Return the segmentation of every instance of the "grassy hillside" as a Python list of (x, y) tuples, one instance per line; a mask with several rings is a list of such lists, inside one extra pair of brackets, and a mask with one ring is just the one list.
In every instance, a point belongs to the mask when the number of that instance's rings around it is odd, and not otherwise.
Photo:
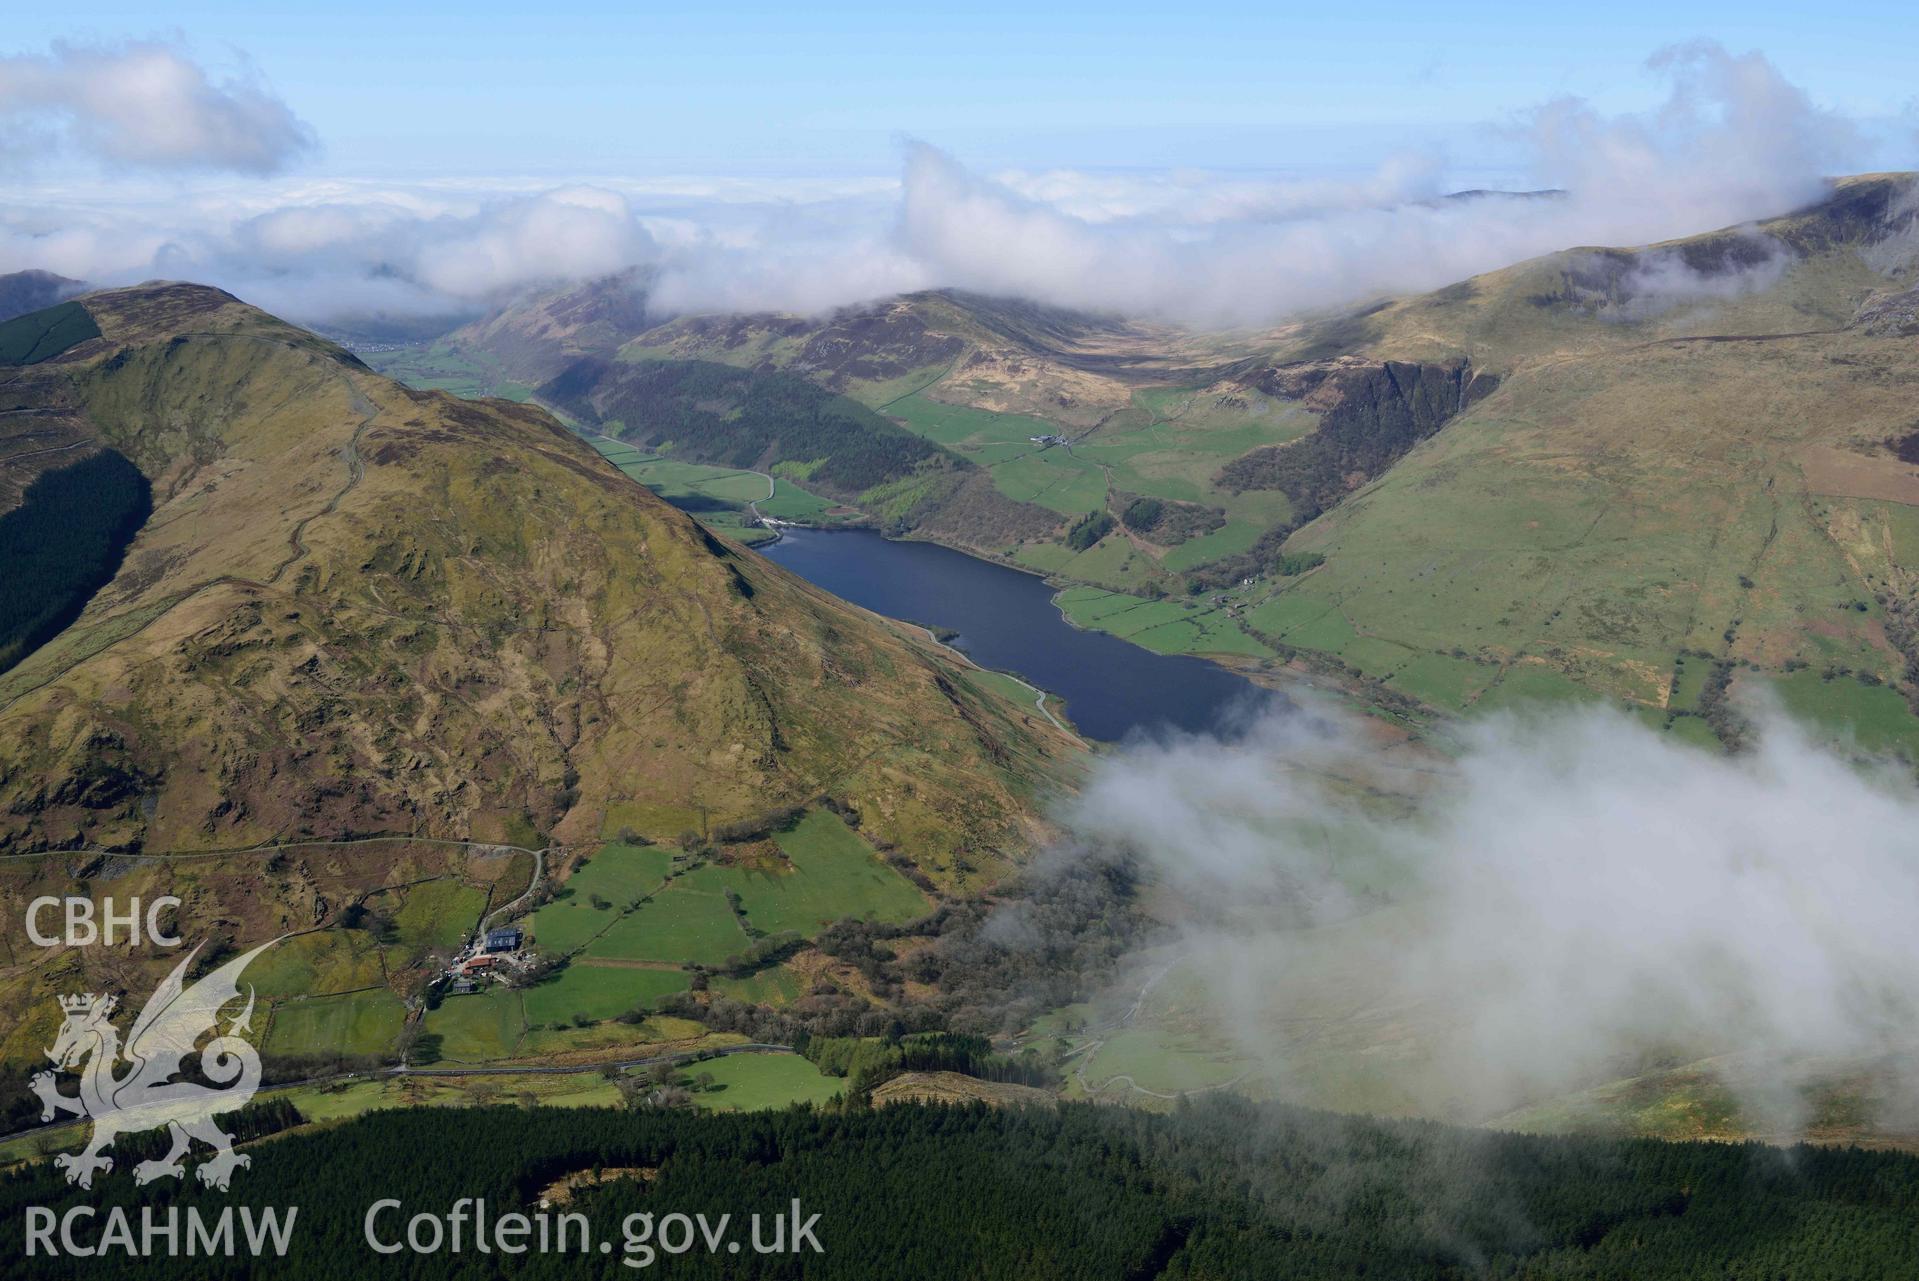
[[(622, 825), (663, 838), (831, 792), (871, 812), (881, 831), (936, 867), (969, 853), (978, 867), (998, 865), (1024, 847), (1024, 797), (1064, 749), (1009, 706), (954, 700), (937, 657), (699, 530), (538, 410), (404, 391), (342, 352), (210, 290), (170, 287), (92, 295), (87, 302), (114, 354), (17, 387), (27, 397), (72, 396), (99, 437), (138, 463), (155, 485), (155, 513), (118, 574), (71, 627), (3, 678), (8, 846), (86, 842), (171, 849), (377, 831), (473, 837), (542, 832), (579, 840)], [(909, 761), (916, 781), (910, 796), (894, 778)]]
[[(1034, 846), (1043, 798), (1075, 777), (1082, 749), (1027, 707), (966, 679), (935, 646), (844, 605), (716, 537), (630, 479), (540, 409), (402, 389), (335, 347), (208, 288), (168, 285), (88, 295), (82, 303), (103, 339), (6, 377), (7, 430), (35, 447), (50, 420), (100, 458), (130, 458), (151, 485), (154, 508), (114, 574), (73, 622), (0, 675), (0, 847), (17, 858), (0, 875), (0, 901), (23, 904), (40, 893), (179, 894), (196, 940), (224, 950), (291, 933), (261, 965), (270, 1060), (363, 1054), (391, 1061), (427, 973), (491, 910), (566, 880), (566, 855), (618, 832), (709, 862), (673, 889), (701, 909), (637, 950), (606, 943), (608, 958), (655, 957), (674, 974), (575, 984), (594, 1018), (687, 986), (683, 963), (724, 961), (764, 932), (811, 936), (843, 914), (892, 920), (997, 880)], [(86, 983), (139, 993), (166, 957), (25, 948), (0, 958), (0, 1001), (13, 1027), (0, 1059), (34, 1058), (49, 1032), (50, 994)], [(549, 1054), (602, 1042), (671, 1039), (671, 1031), (535, 1030), (571, 1021), (574, 993), (512, 992), (513, 1047)], [(753, 836), (827, 807), (857, 818), (836, 837), (814, 818), (758, 847)], [(486, 1030), (468, 1017), (444, 1041), (472, 1043)]]
[(853, 497), (876, 485), (921, 471), (943, 471), (958, 463), (940, 449), (886, 422), (856, 403), (834, 395), (799, 377), (774, 371), (758, 372), (716, 362), (672, 360), (614, 364), (589, 359), (577, 363), (540, 389), (541, 397), (635, 444), (682, 453), (693, 461), (742, 467), (770, 468), (783, 463), (800, 468), (816, 490), (841, 498)]
[(442, 369), (463, 354), (480, 356), (479, 364), (494, 379), (529, 388), (551, 379), (580, 356), (609, 351), (646, 326), (646, 281), (639, 273), (627, 272), (584, 284), (543, 291), (457, 331), (438, 349)]
[[(1272, 434), (1261, 430), (1271, 405), (1234, 387), (1190, 405), (1198, 389), (1156, 389), (1150, 384), (1219, 361), (1214, 344), (1171, 329), (952, 292), (925, 293), (818, 317), (751, 315), (691, 316), (638, 325), (614, 343), (610, 327), (572, 329), (553, 320), (556, 311), (590, 313), (608, 285), (599, 281), (568, 296), (539, 295), (456, 333), (411, 374), (400, 362), (391, 367), (408, 379), (457, 377), (457, 369), (509, 366), (526, 333), (566, 333), (565, 352), (602, 344), (551, 382), (540, 396), (577, 417), (652, 448), (672, 439), (674, 456), (701, 463), (785, 465), (785, 477), (880, 524), (1048, 570), (1070, 520), (1125, 496), (1127, 484), (1193, 510), (1166, 529), (1234, 527), (1221, 538), (1185, 550), (1181, 565), (1242, 548), (1267, 527), (1278, 504), (1262, 497), (1242, 501), (1206, 479), (1232, 453), (1300, 430), (1287, 414)], [(1219, 456), (1201, 470), (1161, 458), (1169, 441), (1200, 435)], [(1142, 537), (1139, 566), (1119, 580), (1136, 587), (1161, 578), (1156, 561), (1178, 536), (1158, 542)], [(1105, 432), (1093, 453), (1030, 441), (1065, 429), (1079, 436), (1096, 427)], [(716, 366), (735, 371), (723, 395), (677, 395), (675, 387), (727, 381)], [(902, 457), (898, 427), (921, 443)], [(1135, 455), (1150, 455), (1137, 473), (1126, 466)]]
[(1571, 249), (1443, 288), (1261, 333), (1209, 336), (952, 293), (918, 294), (825, 317), (710, 316), (651, 323), (623, 339), (622, 362), (689, 358), (791, 373), (866, 405), (983, 473), (974, 493), (1050, 511), (1060, 523), (1045, 531), (997, 524), (985, 507), (914, 485), (886, 487), (846, 499), (882, 520), (918, 504), (918, 532), (1052, 575), (1078, 622), (1151, 633), (1160, 648), (1307, 664), (1369, 687), (1373, 697), (1451, 713), (1542, 698), (1617, 697), (1702, 744), (1736, 734), (1738, 693), (1760, 689), (1875, 748), (1919, 749), (1919, 724), (1903, 709), (1919, 692), (1919, 630), (1908, 513), (1919, 503), (1919, 448), (1905, 393), (1919, 308), (1913, 275), (1913, 186), (1903, 175), (1846, 179), (1825, 202), (1769, 221), (1649, 247)]
[[(1521, 697), (1622, 697), (1697, 735), (1734, 728), (1722, 713), (1729, 690), (1771, 688), (1797, 710), (1885, 747), (1919, 748), (1919, 729), (1902, 704), (1919, 693), (1909, 515), (1919, 501), (1919, 472), (1897, 452), (1913, 421), (1905, 387), (1919, 372), (1910, 341), (1882, 322), (1884, 300), (1910, 285), (1911, 194), (1904, 179), (1858, 179), (1843, 185), (1827, 205), (1756, 228), (1631, 252), (1574, 250), (1337, 323), (1367, 356), (1468, 359), (1501, 377), (1500, 387), (1284, 546), (1326, 557), (1323, 568), (1248, 602), (1248, 624), (1274, 643), (1319, 652), (1437, 706), (1478, 707)], [(1654, 267), (1684, 287), (1646, 294)], [(1727, 246), (1751, 245), (1764, 271), (1742, 265)], [(1299, 348), (1320, 341), (1307, 329), (1290, 340)]]

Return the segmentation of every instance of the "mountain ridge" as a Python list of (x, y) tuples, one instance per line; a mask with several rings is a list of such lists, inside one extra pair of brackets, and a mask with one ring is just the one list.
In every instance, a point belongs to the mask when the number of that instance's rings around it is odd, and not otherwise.
[[(978, 465), (1002, 497), (1047, 504), (1063, 519), (1053, 532), (1004, 528), (958, 513), (921, 515), (919, 533), (1074, 584), (1065, 608), (1143, 642), (1256, 668), (1283, 663), (1327, 674), (1384, 703), (1447, 713), (1534, 697), (1614, 697), (1706, 742), (1737, 732), (1725, 698), (1735, 687), (1784, 688), (1793, 707), (1841, 728), (1876, 723), (1873, 741), (1919, 754), (1919, 725), (1895, 689), (1919, 704), (1919, 620), (1899, 506), (1919, 479), (1897, 453), (1919, 430), (1889, 391), (1907, 376), (1899, 339), (1919, 327), (1919, 189), (1911, 174), (1868, 174), (1835, 180), (1823, 198), (1775, 217), (1636, 248), (1569, 247), (1421, 294), (1387, 297), (1263, 331), (1208, 335), (947, 293), (914, 295), (812, 319), (708, 316), (654, 324), (619, 345), (614, 360), (709, 359), (795, 373), (856, 400)], [(1782, 579), (1753, 571), (1771, 552), (1719, 526), (1720, 519), (1784, 530)], [(1566, 599), (1536, 612), (1494, 589), (1546, 574)], [(1775, 517), (1722, 510), (1748, 484), (1760, 495), (1800, 495)], [(1564, 561), (1588, 537), (1623, 555), (1574, 569)], [(1469, 368), (1471, 392), (1431, 402), (1417, 388), (1446, 386)], [(1718, 673), (1698, 707), (1686, 661)], [(1536, 511), (1534, 493), (1557, 492), (1560, 510)], [(1698, 505), (1716, 515), (1690, 525), (1676, 513)]]
[(906, 850), (936, 882), (974, 884), (1011, 866), (1038, 833), (1033, 791), (1072, 774), (1075, 749), (1058, 731), (949, 672), (938, 652), (718, 539), (629, 481), (541, 409), (409, 391), (371, 372), (349, 353), (204, 286), (157, 284), (84, 297), (104, 336), (8, 377), (5, 393), (133, 459), (153, 481), (155, 511), (116, 575), (71, 627), (0, 678), (0, 847), (219, 848), (270, 840), (387, 832), (506, 840), (517, 832), (588, 841), (619, 827), (662, 838), (829, 795), (866, 814), (876, 836)]

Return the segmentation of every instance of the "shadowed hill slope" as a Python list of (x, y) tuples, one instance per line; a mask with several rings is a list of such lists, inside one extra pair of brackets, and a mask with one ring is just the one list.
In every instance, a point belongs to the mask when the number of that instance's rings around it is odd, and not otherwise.
[(48, 307), (86, 288), (82, 282), (42, 270), (24, 270), (0, 275), (0, 322)]

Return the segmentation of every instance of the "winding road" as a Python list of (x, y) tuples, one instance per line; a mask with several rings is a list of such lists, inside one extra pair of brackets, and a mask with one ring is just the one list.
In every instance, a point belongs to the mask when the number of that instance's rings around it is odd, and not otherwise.
[(1047, 693), (1016, 675), (982, 667), (962, 651), (940, 639), (931, 629), (920, 624), (912, 624), (924, 632), (930, 641), (955, 656), (967, 666), (975, 670), (989, 672), (1006, 677), (1035, 694), (1034, 708), (1056, 728), (1072, 737), (1084, 747), (1086, 743), (1076, 732), (1056, 718), (1045, 706)]

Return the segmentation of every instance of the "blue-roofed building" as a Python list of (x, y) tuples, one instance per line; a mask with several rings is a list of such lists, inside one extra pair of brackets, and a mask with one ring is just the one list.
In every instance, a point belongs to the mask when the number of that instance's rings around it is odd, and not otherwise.
[(488, 953), (509, 952), (517, 950), (520, 946), (523, 938), (523, 931), (514, 925), (489, 930), (485, 937), (483, 950)]

